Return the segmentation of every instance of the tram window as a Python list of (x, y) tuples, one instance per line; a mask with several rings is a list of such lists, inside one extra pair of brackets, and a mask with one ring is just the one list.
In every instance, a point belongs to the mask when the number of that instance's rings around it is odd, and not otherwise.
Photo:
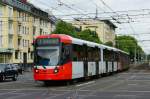
[(78, 48), (79, 46), (74, 44), (73, 46), (72, 59), (74, 61), (78, 61), (79, 55), (79, 49)]
[(108, 59), (108, 52), (105, 48), (103, 53), (104, 53), (103, 57), (104, 55), (104, 61), (107, 61)]
[(98, 48), (88, 47), (87, 51), (88, 55), (87, 59), (88, 57), (88, 61), (100, 61), (100, 50)]
[(114, 54), (114, 59), (115, 61), (119, 61), (119, 55), (116, 51)]
[(92, 55), (91, 57), (92, 52), (91, 54), (91, 50), (88, 46), (87, 53), (88, 56), (87, 57), (88, 61), (91, 61)]
[(110, 51), (105, 49), (104, 52), (104, 61), (113, 61), (113, 51)]
[(61, 60), (61, 64), (64, 63), (65, 63), (71, 60), (71, 45), (69, 45), (63, 44), (62, 49), (62, 55)]
[(86, 59), (86, 51), (83, 49), (85, 49), (84, 46), (73, 44), (73, 50), (72, 54), (73, 52), (72, 56), (72, 60), (75, 61), (85, 61)]
[(116, 59), (116, 53), (113, 51), (111, 51), (112, 54), (110, 56), (110, 60), (112, 61), (116, 61), (115, 57)]
[(100, 57), (100, 49), (99, 48), (95, 48), (94, 53), (93, 51), (94, 55), (94, 60), (96, 61), (100, 61), (101, 60)]

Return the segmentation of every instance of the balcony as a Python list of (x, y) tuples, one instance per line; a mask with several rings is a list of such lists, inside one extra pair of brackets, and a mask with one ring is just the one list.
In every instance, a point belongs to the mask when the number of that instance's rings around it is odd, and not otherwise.
[(22, 18), (17, 18), (18, 24), (20, 24), (21, 26), (22, 22)]
[(18, 38), (22, 38), (23, 37), (22, 33), (18, 33)]
[(13, 44), (9, 44), (8, 47), (8, 49), (13, 50), (14, 48)]
[(13, 36), (14, 35), (13, 30), (9, 30), (8, 33), (9, 36)]
[(18, 30), (17, 34), (18, 38), (22, 38), (23, 34), (21, 27), (19, 27)]
[(0, 52), (5, 53), (13, 53), (14, 49), (6, 48), (0, 48)]
[(18, 44), (18, 48), (15, 50), (19, 51), (23, 50), (23, 46), (19, 45)]
[(8, 17), (8, 21), (13, 21), (13, 17)]

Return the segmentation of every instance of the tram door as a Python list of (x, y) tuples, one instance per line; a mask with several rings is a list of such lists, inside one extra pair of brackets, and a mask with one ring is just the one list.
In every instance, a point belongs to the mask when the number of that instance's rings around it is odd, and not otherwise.
[(101, 60), (100, 56), (101, 58), (101, 52), (99, 48), (97, 46), (94, 51), (95, 53), (94, 57), (95, 55), (96, 68), (96, 75), (100, 74), (99, 73), (99, 61)]
[(87, 77), (88, 75), (88, 61), (84, 61), (84, 77)]
[(88, 49), (87, 45), (83, 45), (83, 53), (84, 59), (83, 57), (84, 65), (84, 77), (87, 77), (88, 75), (88, 56), (87, 51), (88, 53)]
[(109, 71), (108, 60), (109, 62), (109, 53), (107, 49), (104, 49), (104, 53), (103, 51), (104, 55), (103, 58), (104, 56), (104, 58), (106, 70), (106, 73), (110, 72)]

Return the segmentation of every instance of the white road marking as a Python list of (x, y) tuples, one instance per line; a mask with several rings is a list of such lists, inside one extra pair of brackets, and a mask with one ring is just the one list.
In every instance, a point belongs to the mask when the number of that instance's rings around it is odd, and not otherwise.
[(130, 86), (135, 86), (139, 84), (137, 84), (127, 84)]
[(0, 95), (10, 94), (18, 92), (16, 91), (9, 91), (11, 92), (0, 93)]
[(138, 97), (135, 95), (115, 95), (115, 97)]
[[(5, 99), (14, 99), (24, 97), (30, 94), (20, 94), (16, 96), (12, 96), (8, 98)], [(31, 93), (30, 95), (32, 95)]]
[(91, 83), (95, 83), (95, 81), (91, 81), (89, 82), (77, 85), (75, 86), (80, 87), (86, 85), (93, 84)]

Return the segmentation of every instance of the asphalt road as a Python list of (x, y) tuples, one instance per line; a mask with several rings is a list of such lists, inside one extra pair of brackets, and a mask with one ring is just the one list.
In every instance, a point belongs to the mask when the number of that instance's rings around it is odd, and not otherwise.
[(14, 81), (8, 80), (5, 82), (0, 82), (0, 99), (150, 99), (150, 70), (137, 70), (133, 69), (131, 70), (110, 76), (97, 79), (90, 80), (82, 82), (75, 82), (77, 83), (71, 85), (61, 84), (55, 84), (48, 86), (43, 86), (45, 85), (41, 82), (35, 82), (32, 77), (32, 73), (31, 72), (27, 72), (22, 75), (20, 75), (18, 81)]

